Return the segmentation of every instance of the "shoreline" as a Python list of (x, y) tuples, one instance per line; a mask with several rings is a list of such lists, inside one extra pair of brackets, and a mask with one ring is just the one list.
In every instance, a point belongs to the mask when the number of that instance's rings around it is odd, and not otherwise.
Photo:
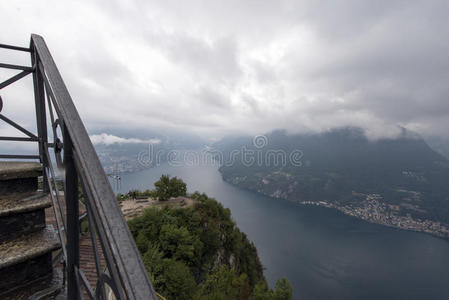
[[(416, 220), (409, 218), (396, 216), (396, 218), (407, 219), (402, 221), (404, 222), (389, 223), (377, 218), (371, 217), (372, 218), (366, 217), (351, 210), (344, 206), (342, 207), (329, 203), (323, 201), (317, 202), (306, 201), (298, 202), (281, 198), (284, 200), (303, 205), (310, 206), (318, 206), (327, 208), (334, 209), (348, 216), (370, 223), (384, 226), (400, 230), (409, 231), (426, 234), (438, 238), (449, 241), (449, 231), (446, 226), (448, 225), (443, 225), (444, 229), (431, 231), (433, 230), (428, 229), (429, 224), (433, 224), (440, 223), (435, 221), (427, 220)], [(412, 222), (413, 225), (421, 227), (421, 228), (412, 227), (401, 224), (406, 224)], [(378, 214), (378, 216), (382, 216), (386, 219), (391, 218), (388, 220), (395, 219), (389, 216)]]
[(319, 206), (337, 210), (344, 214), (370, 223), (384, 226), (396, 229), (409, 231), (427, 234), (434, 237), (449, 241), (449, 224), (439, 222), (430, 220), (413, 219), (410, 215), (402, 216), (395, 214), (394, 210), (388, 209), (385, 203), (379, 202), (382, 196), (375, 194), (368, 195), (367, 200), (360, 203), (365, 205), (363, 206), (349, 206), (351, 205), (340, 206), (336, 204), (325, 201), (294, 201), (281, 196), (280, 193), (274, 195), (263, 192), (264, 191), (247, 188), (234, 183), (230, 180), (226, 180), (222, 175), (223, 180), (234, 186), (247, 190), (275, 199), (279, 199), (303, 205), (315, 206)]

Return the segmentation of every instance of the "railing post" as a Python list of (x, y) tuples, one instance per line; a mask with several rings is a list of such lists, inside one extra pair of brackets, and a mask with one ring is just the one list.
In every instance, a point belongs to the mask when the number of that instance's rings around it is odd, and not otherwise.
[(79, 269), (79, 218), (78, 195), (78, 180), (73, 153), (73, 145), (69, 134), (67, 128), (64, 123), (63, 128), (63, 133), (65, 177), (65, 197), (66, 205), (67, 227), (67, 291), (69, 300), (79, 300), (79, 290), (77, 276), (75, 269), (75, 265)]
[[(47, 135), (46, 111), (45, 104), (45, 97), (44, 84), (43, 80), (42, 75), (39, 70), (38, 64), (40, 64), (37, 54), (34, 48), (33, 44), (31, 44), (31, 61), (34, 68), (33, 75), (33, 79), (35, 102), (36, 114), (37, 128), (39, 143), (38, 145), (39, 149), (39, 153), (40, 161), (43, 165), (44, 171), (48, 165), (48, 159), (45, 154), (46, 153), (45, 148), (48, 142)], [(45, 171), (43, 173), (43, 192), (49, 192), (49, 187), (45, 184), (47, 181), (47, 175)]]

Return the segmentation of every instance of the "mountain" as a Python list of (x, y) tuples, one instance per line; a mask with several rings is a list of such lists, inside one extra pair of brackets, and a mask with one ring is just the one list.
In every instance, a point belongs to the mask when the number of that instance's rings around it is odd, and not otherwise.
[(440, 137), (430, 136), (431, 137), (426, 137), (426, 143), (428, 143), (430, 147), (448, 159), (449, 159), (449, 139)]
[(256, 138), (242, 137), (219, 142), (215, 146), (221, 153), (218, 158), (221, 162), (220, 172), (225, 180), (238, 186), (274, 197), (309, 204), (318, 204), (336, 208), (346, 213), (374, 222), (402, 228), (429, 232), (442, 236), (449, 236), (449, 187), (449, 163), (448, 159), (431, 149), (422, 138), (405, 130), (395, 139), (369, 140), (360, 128), (343, 128), (319, 134), (309, 134), (289, 135), (284, 131), (277, 131)]

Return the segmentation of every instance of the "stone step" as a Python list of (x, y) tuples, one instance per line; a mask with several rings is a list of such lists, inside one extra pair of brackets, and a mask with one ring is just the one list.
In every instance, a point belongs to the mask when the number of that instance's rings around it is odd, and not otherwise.
[(50, 275), (35, 281), (30, 284), (23, 286), (21, 285), (14, 289), (8, 292), (1, 295), (1, 300), (55, 300), (53, 299), (63, 300), (67, 300), (66, 293), (64, 283), (64, 275), (62, 267), (56, 267)]
[(24, 286), (30, 285), (37, 281), (46, 279), (51, 275), (53, 270), (52, 261), (52, 252), (61, 247), (59, 240), (55, 231), (50, 224), (43, 229), (0, 244), (0, 273), (8, 276), (2, 276), (0, 283), (0, 300), (2, 295), (9, 294), (15, 290), (22, 290)]
[(15, 193), (0, 195), (0, 243), (19, 236), (39, 230), (45, 227), (45, 208), (51, 207), (51, 201), (49, 195), (41, 192), (28, 192), (24, 193)]
[(0, 194), (4, 194), (18, 192), (24, 192), (33, 191), (37, 190), (37, 177), (42, 175), (42, 168), (40, 164), (35, 162), (28, 162), (6, 161), (0, 161)]

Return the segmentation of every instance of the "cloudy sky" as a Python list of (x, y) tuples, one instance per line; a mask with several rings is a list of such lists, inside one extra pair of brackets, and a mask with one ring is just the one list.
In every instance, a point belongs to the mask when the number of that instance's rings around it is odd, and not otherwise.
[[(242, 133), (257, 134), (284, 127), (292, 132), (319, 131), (342, 126), (361, 126), (372, 136), (392, 136), (402, 126), (425, 135), (449, 136), (449, 32), (449, 1), (354, 1), (264, 1), (260, 0), (194, 1), (109, 0), (97, 1), (20, 1), (0, 1), (0, 18), (3, 24), (0, 39), (2, 43), (28, 46), (30, 33), (38, 33), (44, 36), (90, 134), (115, 134), (115, 130), (126, 128), (135, 132), (184, 131), (210, 138), (218, 138), (227, 134)], [(33, 107), (30, 101), (31, 84), (25, 81), (13, 89), (0, 91), (5, 103), (4, 113), (32, 126)], [(23, 59), (2, 51), (0, 57), (19, 61)]]

